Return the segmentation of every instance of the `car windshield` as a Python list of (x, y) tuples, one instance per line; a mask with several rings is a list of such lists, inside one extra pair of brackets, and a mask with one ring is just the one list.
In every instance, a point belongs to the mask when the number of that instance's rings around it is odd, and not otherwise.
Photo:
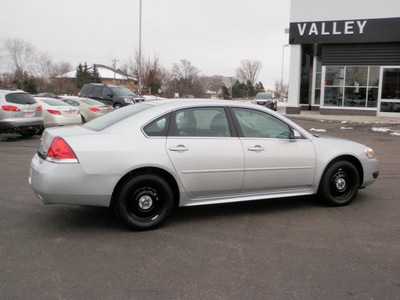
[(272, 94), (268, 93), (258, 93), (255, 98), (256, 99), (265, 99), (272, 100), (273, 96), (272, 98)]
[(139, 103), (134, 105), (129, 105), (122, 108), (114, 111), (103, 116), (95, 119), (83, 125), (82, 126), (90, 130), (99, 131), (103, 130), (108, 127), (122, 120), (131, 116), (147, 109), (151, 108), (153, 106), (143, 103)]
[(54, 99), (39, 99), (43, 102), (51, 106), (70, 106), (69, 104), (64, 102), (60, 100)]
[(105, 104), (101, 102), (96, 100), (90, 99), (81, 99), (81, 103), (82, 102), (89, 105), (103, 105)]
[(112, 90), (116, 96), (136, 96), (136, 94), (132, 92), (132, 91), (125, 87), (111, 87)]
[(29, 104), (33, 104), (37, 103), (37, 102), (32, 95), (25, 93), (10, 93), (5, 96), (7, 102), (17, 104), (22, 104), (24, 105)]

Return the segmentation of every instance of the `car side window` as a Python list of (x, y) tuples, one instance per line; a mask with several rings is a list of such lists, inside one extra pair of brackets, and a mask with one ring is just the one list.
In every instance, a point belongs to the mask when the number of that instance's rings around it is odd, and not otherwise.
[(113, 93), (112, 90), (106, 87), (105, 87), (102, 92), (102, 97), (109, 99), (113, 97)]
[(233, 108), (234, 115), (236, 116), (244, 137), (255, 138), (276, 138), (289, 139), (291, 136), (291, 130), (290, 126), (285, 123), (277, 118), (266, 113), (261, 111), (249, 109)]
[(176, 130), (171, 135), (178, 136), (208, 137), (232, 137), (231, 132), (227, 116), (224, 108), (220, 107), (203, 107), (199, 108), (184, 109), (174, 113), (174, 125)]
[(103, 88), (100, 86), (95, 86), (90, 94), (92, 96), (97, 97), (101, 97), (102, 92)]
[(147, 136), (156, 137), (166, 136), (168, 131), (170, 116), (170, 114), (167, 114), (153, 121), (144, 127), (143, 130)]

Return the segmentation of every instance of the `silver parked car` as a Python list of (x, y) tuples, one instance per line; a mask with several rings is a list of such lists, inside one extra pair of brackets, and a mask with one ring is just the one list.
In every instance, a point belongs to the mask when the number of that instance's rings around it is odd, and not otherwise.
[(352, 141), (314, 136), (285, 117), (262, 106), (222, 100), (176, 99), (147, 102), (124, 107), (80, 126), (47, 129), (44, 133), (37, 154), (33, 157), (31, 165), (30, 183), (37, 196), (46, 204), (54, 203), (112, 207), (123, 222), (134, 229), (142, 230), (157, 227), (170, 213), (174, 206), (189, 206), (316, 194), (327, 203), (335, 206), (346, 205), (354, 199), (359, 188), (372, 184), (378, 176), (378, 163), (372, 149)]
[(25, 137), (29, 137), (41, 131), (43, 126), (42, 107), (34, 98), (31, 94), (25, 92), (20, 90), (10, 90), (0, 89), (0, 133), (15, 132), (19, 133)]
[(42, 98), (36, 97), (35, 99), (40, 103), (43, 108), (43, 118), (44, 128), (52, 127), (56, 126), (73, 125), (77, 125), (82, 123), (82, 120), (80, 114), (79, 108), (70, 105), (58, 99), (48, 98)]
[(103, 103), (89, 98), (71, 97), (62, 97), (60, 100), (72, 106), (79, 108), (80, 113), (83, 124), (96, 118), (104, 115), (114, 110), (113, 106), (103, 104)]
[(259, 92), (261, 93), (257, 93), (256, 97), (252, 100), (252, 103), (265, 106), (270, 109), (277, 111), (277, 100), (275, 96), (271, 93), (267, 92)]

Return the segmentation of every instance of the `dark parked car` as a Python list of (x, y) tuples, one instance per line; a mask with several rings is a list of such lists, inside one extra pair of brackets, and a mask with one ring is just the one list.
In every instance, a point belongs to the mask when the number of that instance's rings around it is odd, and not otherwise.
[(99, 101), (107, 105), (113, 106), (116, 109), (120, 108), (120, 107), (135, 103), (144, 102), (145, 98), (138, 96), (126, 87), (116, 85), (102, 84), (91, 83), (85, 85), (79, 93), (79, 97), (91, 98)]
[(0, 89), (0, 133), (15, 132), (19, 133), (25, 137), (29, 137), (41, 131), (43, 127), (42, 107), (34, 98), (31, 94), (18, 90), (4, 90)]
[(275, 111), (277, 111), (277, 101), (275, 97), (274, 97), (272, 93), (263, 92), (259, 92), (261, 93), (258, 93), (252, 102), (253, 103), (260, 105), (266, 106), (266, 107), (271, 109)]

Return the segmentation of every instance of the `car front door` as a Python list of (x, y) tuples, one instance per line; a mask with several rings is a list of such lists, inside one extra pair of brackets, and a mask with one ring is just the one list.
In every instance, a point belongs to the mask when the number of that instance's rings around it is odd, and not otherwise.
[(298, 135), (298, 138), (293, 138), (291, 127), (281, 120), (267, 113), (258, 110), (239, 108), (233, 108), (232, 110), (238, 124), (244, 151), (245, 165), (244, 182), (242, 192), (243, 194), (264, 193), (276, 193), (292, 191), (306, 190), (310, 188), (313, 181), (315, 170), (315, 152), (314, 147), (311, 141)]
[(240, 140), (233, 132), (224, 107), (200, 107), (180, 110), (173, 113), (169, 132), (166, 145), (166, 150), (183, 185), (188, 195), (192, 199), (200, 199), (204, 197), (221, 197), (238, 194), (242, 187), (244, 163), (243, 150)]

